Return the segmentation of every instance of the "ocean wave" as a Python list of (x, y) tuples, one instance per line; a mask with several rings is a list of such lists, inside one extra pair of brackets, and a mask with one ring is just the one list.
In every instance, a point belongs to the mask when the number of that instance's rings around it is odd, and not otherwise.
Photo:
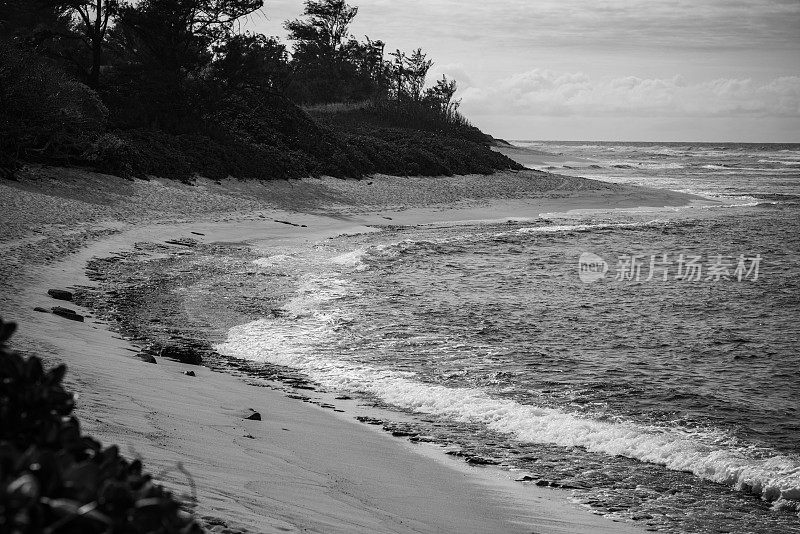
[(344, 298), (350, 295), (350, 282), (331, 273), (321, 274), (307, 273), (300, 277), (294, 298), (285, 304), (282, 309), (287, 312), (295, 318), (306, 317), (323, 317), (327, 323), (331, 314), (322, 309), (323, 305), (332, 301)]
[(362, 248), (341, 254), (330, 259), (329, 261), (334, 264), (352, 268), (356, 271), (363, 271), (368, 270), (369, 266), (364, 262), (364, 258), (368, 251)]
[(796, 160), (783, 160), (763, 159), (759, 159), (757, 163), (764, 163), (777, 164), (791, 166), (800, 166), (800, 161)]
[[(585, 232), (594, 230), (640, 228), (660, 227), (666, 225), (668, 221), (658, 220), (651, 220), (653, 221), (630, 223), (611, 223), (589, 224), (561, 225), (553, 225), (533, 227), (527, 227), (516, 229), (517, 234), (541, 233), (576, 232)], [(507, 236), (507, 233), (502, 234)]]
[(483, 423), (491, 430), (511, 435), (522, 441), (572, 447), (582, 447), (589, 451), (609, 455), (619, 455), (658, 465), (677, 471), (688, 471), (701, 478), (755, 494), (768, 501), (779, 502), (781, 507), (787, 507), (786, 502), (800, 500), (800, 459), (744, 443), (721, 431), (701, 430), (678, 427), (658, 427), (629, 422), (602, 421), (554, 409), (519, 403), (515, 401), (495, 398), (481, 388), (455, 388), (421, 382), (410, 372), (403, 372), (312, 354), (309, 339), (320, 341), (335, 334), (325, 316), (316, 316), (310, 321), (282, 323), (271, 320), (261, 320), (231, 328), (226, 342), (215, 347), (221, 354), (298, 369), (323, 386), (373, 395), (390, 404), (419, 413), (436, 415), (458, 422)]

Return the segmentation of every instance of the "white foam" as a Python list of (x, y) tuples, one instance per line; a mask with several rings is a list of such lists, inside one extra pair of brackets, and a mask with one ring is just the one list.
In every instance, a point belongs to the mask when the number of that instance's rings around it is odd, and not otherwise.
[(336, 300), (349, 296), (349, 282), (331, 273), (316, 274), (306, 273), (299, 279), (296, 296), (284, 305), (283, 309), (292, 314), (295, 318), (326, 315), (326, 310), (324, 305)]
[(307, 320), (288, 322), (284, 320), (260, 320), (230, 329), (226, 342), (215, 347), (220, 353), (230, 356), (291, 367), (300, 370), (325, 387), (372, 394), (390, 404), (419, 413), (434, 414), (459, 422), (482, 423), (492, 430), (512, 435), (517, 439), (530, 442), (583, 447), (592, 452), (630, 457), (645, 462), (663, 465), (672, 470), (691, 472), (702, 478), (752, 492), (769, 501), (800, 499), (800, 459), (758, 450), (722, 433), (687, 429), (679, 427), (657, 427), (628, 422), (601, 421), (549, 408), (521, 404), (511, 400), (494, 398), (485, 391), (477, 388), (452, 388), (420, 382), (413, 374), (320, 355), (309, 346), (309, 342), (334, 342), (335, 329), (331, 327), (339, 318), (330, 314), (312, 314)]
[(515, 231), (520, 234), (535, 233), (554, 233), (563, 232), (586, 231), (602, 229), (618, 228), (622, 229), (627, 228), (648, 227), (661, 225), (666, 223), (664, 221), (656, 220), (646, 222), (628, 223), (623, 223), (587, 224), (565, 225), (552, 225), (521, 228)]
[(253, 261), (254, 264), (261, 267), (269, 267), (278, 265), (288, 261), (292, 259), (292, 257), (284, 254), (280, 254), (267, 257), (259, 258)]
[(363, 271), (368, 269), (368, 265), (364, 263), (363, 259), (368, 250), (365, 249), (355, 249), (353, 251), (341, 254), (330, 259), (330, 262), (339, 265), (352, 268), (357, 271)]

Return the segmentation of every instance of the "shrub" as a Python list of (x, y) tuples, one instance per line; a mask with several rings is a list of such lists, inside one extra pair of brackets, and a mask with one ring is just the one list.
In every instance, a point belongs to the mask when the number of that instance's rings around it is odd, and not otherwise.
[(85, 153), (104, 130), (107, 110), (94, 91), (70, 77), (37, 54), (5, 42), (0, 42), (0, 150), (28, 160), (67, 159)]
[(36, 356), (25, 358), (7, 348), (6, 343), (15, 329), (14, 325), (0, 321), (0, 531), (23, 534), (45, 532), (67, 534), (115, 533), (126, 534), (153, 533), (194, 533), (203, 531), (189, 515), (181, 510), (179, 502), (143, 472), (141, 462), (137, 460), (131, 462), (120, 456), (117, 446), (103, 447), (98, 441), (81, 434), (78, 420), (71, 415), (74, 407), (73, 397), (61, 384), (67, 368), (62, 365), (46, 371)]
[(142, 156), (132, 144), (116, 135), (109, 133), (102, 135), (93, 143), (88, 151), (83, 154), (83, 158), (90, 163), (94, 164), (99, 171), (124, 177), (140, 176), (144, 174), (141, 166)]

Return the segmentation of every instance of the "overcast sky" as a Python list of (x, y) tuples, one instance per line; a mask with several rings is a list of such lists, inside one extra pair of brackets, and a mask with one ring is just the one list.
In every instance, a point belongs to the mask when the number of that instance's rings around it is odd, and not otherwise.
[[(459, 81), (462, 110), (473, 123), (495, 136), (511, 139), (572, 140), (745, 141), (800, 142), (800, 0), (352, 0), (361, 9), (351, 32), (361, 40), (364, 35), (387, 42), (387, 50), (423, 48), (435, 62), (433, 76), (445, 74)], [(247, 28), (285, 38), (282, 21), (300, 16), (303, 6), (302, 0), (268, 0), (263, 15), (254, 18)]]

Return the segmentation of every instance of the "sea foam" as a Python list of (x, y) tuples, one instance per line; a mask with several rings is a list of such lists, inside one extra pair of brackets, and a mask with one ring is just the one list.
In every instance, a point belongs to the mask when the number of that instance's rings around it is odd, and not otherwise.
[[(446, 387), (417, 380), (414, 373), (397, 371), (347, 360), (318, 355), (310, 343), (333, 341), (337, 317), (330, 313), (316, 313), (300, 321), (260, 320), (232, 328), (225, 343), (215, 346), (224, 355), (290, 367), (304, 372), (311, 378), (325, 387), (373, 395), (388, 403), (417, 413), (432, 414), (458, 422), (483, 423), (491, 430), (508, 434), (526, 442), (582, 447), (592, 452), (623, 456), (664, 466), (675, 471), (688, 471), (702, 478), (756, 494), (769, 501), (800, 500), (800, 459), (758, 449), (723, 433), (677, 427), (659, 427), (630, 422), (603, 421), (546, 407), (541, 407), (493, 397), (490, 393), (479, 388)], [(337, 298), (345, 288), (334, 282), (335, 289), (326, 293), (323, 299)], [(308, 310), (310, 302), (305, 301), (298, 307)], [(305, 288), (310, 291), (315, 282)]]

